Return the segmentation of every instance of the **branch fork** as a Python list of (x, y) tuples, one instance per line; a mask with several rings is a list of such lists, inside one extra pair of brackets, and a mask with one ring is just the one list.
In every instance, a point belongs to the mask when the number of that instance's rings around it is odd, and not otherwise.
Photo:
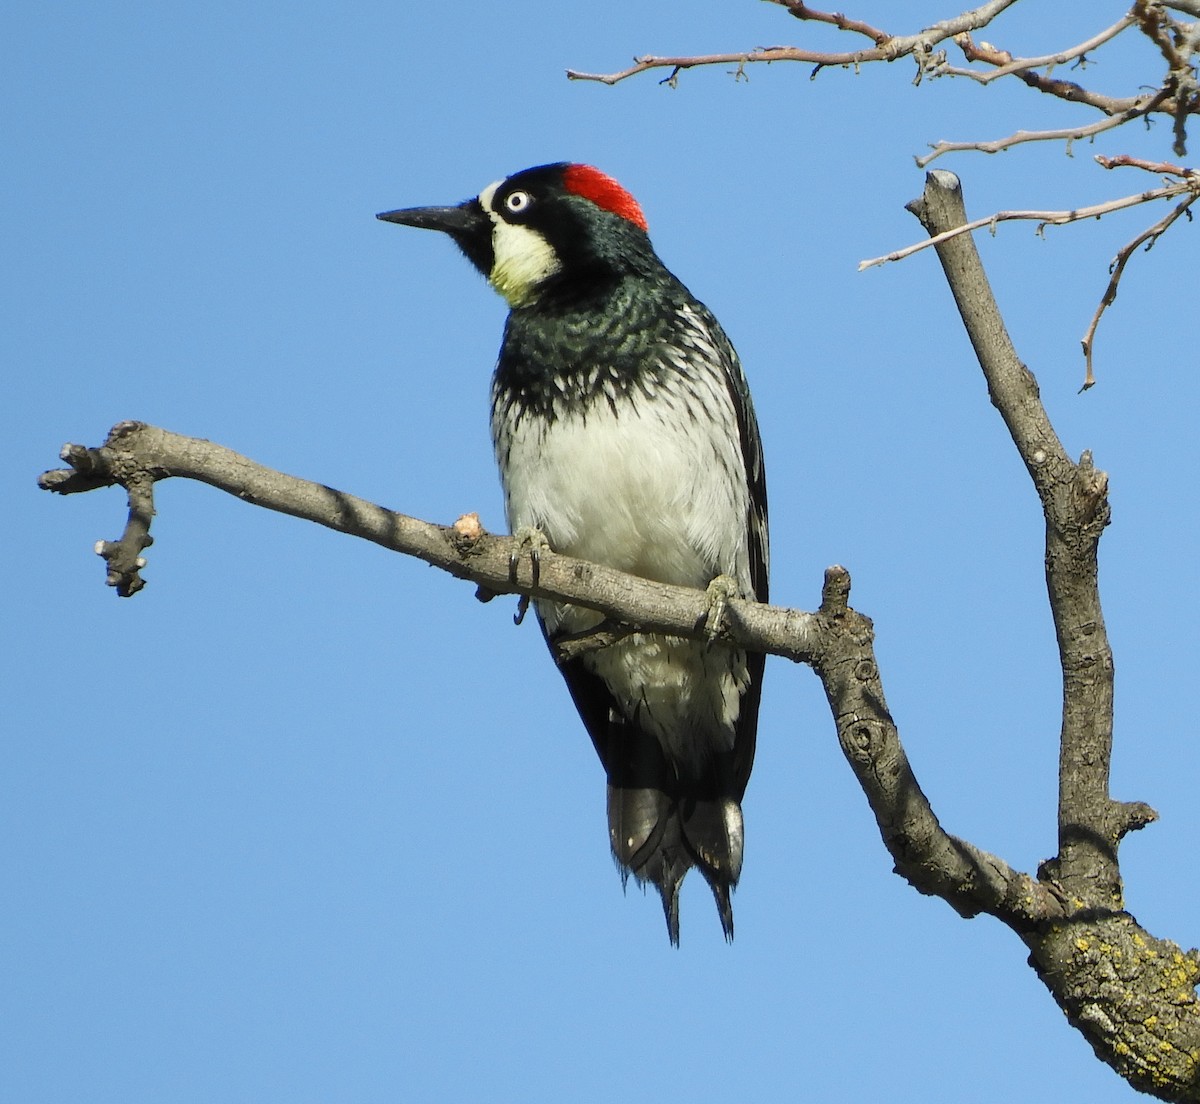
[(124, 532), (117, 541), (98, 540), (93, 550), (107, 562), (106, 584), (115, 588), (120, 596), (129, 597), (141, 590), (146, 583), (139, 573), (148, 561), (140, 554), (154, 542), (149, 530), (154, 511), (153, 496), (154, 473), (128, 464), (117, 446), (121, 438), (140, 429), (142, 423), (127, 421), (113, 427), (104, 446), (95, 449), (69, 443), (60, 451), (60, 458), (71, 467), (43, 473), (38, 486), (62, 494), (80, 493), (118, 484), (126, 489), (129, 510)]

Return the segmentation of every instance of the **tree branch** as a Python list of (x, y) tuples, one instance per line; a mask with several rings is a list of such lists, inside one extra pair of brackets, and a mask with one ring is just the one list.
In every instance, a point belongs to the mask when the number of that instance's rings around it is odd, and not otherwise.
[[(1137, 22), (1131, 14), (1086, 42), (1058, 53), (1037, 58), (1013, 58), (1010, 52), (985, 43), (976, 44), (967, 34), (957, 36), (955, 41), (968, 61), (987, 63), (997, 68), (983, 72), (944, 65), (938, 68), (933, 75), (967, 77), (985, 84), (1002, 76), (1015, 75), (1030, 88), (1066, 101), (1093, 107), (1111, 116), (1124, 115), (1122, 122), (1128, 121), (1129, 114), (1148, 97), (1115, 97), (1092, 91), (1075, 82), (1054, 78), (1047, 74), (1032, 72), (1037, 68), (1052, 68), (1098, 47)], [(1158, 107), (1171, 95), (1171, 89), (1159, 89), (1160, 97), (1153, 106)]]
[[(286, 513), (412, 556), (479, 585), (488, 596), (509, 593), (566, 601), (602, 611), (609, 620), (596, 632), (567, 642), (559, 658), (603, 646), (633, 631), (654, 631), (705, 639), (708, 604), (704, 591), (658, 583), (550, 552), (540, 554), (536, 570), (515, 539), (487, 534), (470, 513), (448, 528), (398, 514), (344, 492), (268, 469), (222, 446), (136, 422), (115, 425), (103, 447), (67, 445), (60, 454), (72, 467), (45, 473), (38, 482), (44, 489), (67, 495), (115, 485), (124, 486), (147, 524), (153, 513), (152, 488), (157, 481), (176, 476), (202, 481), (249, 503)], [(990, 912), (1022, 932), (1064, 912), (1057, 892), (973, 845), (943, 831), (912, 771), (887, 708), (874, 654), (872, 622), (849, 607), (850, 577), (843, 567), (828, 569), (820, 609), (816, 614), (731, 599), (723, 628), (724, 638), (740, 646), (812, 665), (824, 683), (842, 748), (867, 797), (899, 872), (923, 893), (943, 897), (964, 916)], [(135, 566), (136, 586), (117, 587), (120, 594), (140, 590), (144, 527), (119, 541), (100, 543), (120, 551), (119, 560)]]
[(839, 743), (873, 811), (884, 842), (895, 861), (895, 871), (924, 894), (943, 898), (964, 918), (987, 912), (1021, 933), (1066, 915), (1056, 887), (1045, 885), (943, 829), (915, 777), (886, 703), (872, 644), (873, 632), (870, 620), (848, 607), (850, 579), (842, 567), (827, 570), (819, 617), (838, 645), (815, 649), (812, 662), (824, 688), (837, 729)]
[(1086, 364), (1085, 379), (1080, 391), (1086, 390), (1094, 385), (1093, 356), (1096, 331), (1103, 314), (1116, 299), (1119, 287), (1127, 262), (1135, 251), (1144, 245), (1146, 251), (1153, 247), (1158, 238), (1182, 215), (1188, 214), (1190, 207), (1200, 195), (1195, 192), (1170, 212), (1138, 235), (1119, 250), (1110, 268), (1110, 279), (1081, 342)]
[(1076, 465), (1067, 455), (1040, 400), (1036, 382), (1013, 348), (971, 237), (964, 235), (948, 237), (946, 232), (967, 222), (957, 176), (936, 170), (928, 175), (924, 197), (909, 206), (931, 234), (941, 236), (937, 252), (985, 377), (991, 399), (1004, 420), (1037, 491), (1045, 517), (1047, 581), (1064, 672), (1064, 700), (1061, 761), (1059, 882), (1071, 893), (1098, 890), (1106, 903), (1121, 907), (1115, 850), (1107, 842), (1112, 834), (1114, 811), (1108, 792), (1112, 714), (1112, 657), (1105, 632), (1098, 594), (1096, 553), (1102, 528), (1108, 523), (1107, 476), (1093, 468), (1089, 453)]
[(938, 71), (938, 75), (966, 77), (985, 85), (1001, 77), (1029, 69), (1058, 66), (1082, 57), (1118, 35), (1137, 21), (1128, 13), (1114, 24), (1076, 46), (1051, 54), (1025, 58), (1014, 58), (1010, 53), (992, 47), (978, 46), (965, 33), (955, 39), (969, 61), (980, 60), (996, 67), (990, 70), (983, 71), (946, 66)]
[[(1110, 26), (1074, 46), (1036, 57), (1016, 58), (1009, 51), (974, 41), (969, 33), (987, 26), (1015, 0), (995, 0), (907, 35), (896, 35), (841, 13), (819, 11), (798, 0), (770, 0), (800, 20), (825, 23), (841, 31), (869, 38), (873, 44), (854, 51), (833, 52), (786, 46), (688, 56), (640, 56), (625, 70), (604, 74), (567, 70), (568, 79), (614, 84), (650, 70), (670, 69), (662, 83), (674, 86), (684, 69), (732, 64), (739, 79), (749, 64), (799, 61), (814, 65), (813, 76), (825, 67), (849, 67), (912, 56), (918, 65), (915, 82), (945, 76), (965, 77), (985, 84), (1002, 77), (1012, 76), (1038, 92), (1100, 110), (1106, 117), (1088, 124), (1047, 130), (1020, 130), (1007, 137), (989, 141), (939, 141), (917, 162), (921, 168), (946, 152), (971, 150), (992, 153), (1026, 142), (1060, 140), (1070, 142), (1102, 133), (1158, 111), (1172, 117), (1176, 153), (1183, 156), (1186, 119), (1200, 112), (1200, 93), (1191, 60), (1200, 45), (1200, 31), (1177, 22), (1165, 13), (1168, 6), (1191, 10), (1182, 0), (1164, 5), (1160, 0), (1135, 0), (1131, 11)], [(1051, 76), (1049, 70), (1068, 61), (1080, 60), (1135, 25), (1158, 46), (1168, 68), (1158, 89), (1138, 96), (1113, 97)], [(950, 66), (940, 44), (953, 38), (968, 61), (994, 66), (990, 71)]]
[(1016, 220), (1039, 222), (1039, 231), (1047, 225), (1064, 225), (1082, 220), (1095, 219), (1127, 208), (1162, 199), (1168, 199), (1197, 191), (1197, 181), (1189, 179), (1101, 203), (1069, 210), (1025, 210), (1001, 211), (946, 230), (930, 238), (881, 256), (864, 260), (858, 264), (858, 271), (903, 259), (930, 247), (935, 248), (951, 239), (986, 227), (993, 228), (1001, 222)]
[(1175, 208), (1120, 249), (1110, 268), (1110, 280), (1082, 341), (1086, 370), (1081, 392), (1094, 386), (1093, 358), (1095, 333), (1106, 309), (1114, 302), (1125, 267), (1132, 254), (1142, 245), (1148, 251), (1181, 215), (1188, 215), (1192, 205), (1200, 196), (1200, 172), (1166, 162), (1152, 162), (1126, 155), (1111, 158), (1098, 156), (1094, 159), (1105, 168), (1133, 167), (1157, 174), (1180, 178), (1159, 188), (1085, 207), (1064, 211), (1004, 211), (947, 229), (924, 240), (885, 255), (860, 261), (858, 270), (904, 259), (924, 249), (937, 246), (955, 237), (987, 227), (993, 230), (1001, 222), (1012, 220), (1037, 221), (1039, 234), (1047, 225), (1063, 225), (1087, 219), (1096, 219), (1119, 210), (1158, 200), (1187, 196)]
[[(248, 503), (300, 518), (422, 560), (481, 587), (488, 595), (513, 594), (571, 602), (601, 611), (611, 620), (643, 629), (702, 639), (709, 605), (703, 591), (649, 581), (599, 565), (552, 553), (540, 555), (536, 571), (516, 540), (483, 531), (475, 515), (466, 515), (453, 526), (441, 526), (397, 513), (346, 492), (269, 469), (223, 446), (130, 420), (116, 425), (99, 449), (67, 444), (59, 455), (72, 467), (50, 471), (38, 478), (42, 489), (66, 495), (117, 485), (125, 488), (146, 526), (134, 529), (131, 546), (119, 552), (121, 564), (137, 562), (132, 575), (147, 565), (141, 554), (153, 509), (152, 485), (171, 476), (201, 481)], [(731, 598), (725, 628), (731, 639), (796, 661), (811, 662), (817, 636), (814, 615)], [(137, 592), (144, 583), (124, 588), (109, 579), (123, 597)], [(113, 550), (130, 537), (129, 529), (120, 541), (99, 543)]]
[(1095, 468), (1088, 452), (1075, 464), (1063, 448), (1040, 400), (1037, 384), (1011, 344), (971, 236), (946, 234), (967, 221), (959, 181), (952, 173), (930, 172), (924, 195), (909, 205), (931, 235), (941, 235), (938, 256), (985, 377), (991, 400), (1002, 416), (1040, 498), (1046, 525), (1046, 578), (1063, 674), (1057, 857), (1041, 865), (1037, 880), (1061, 891), (1066, 917), (1021, 932), (1035, 969), (1072, 1022), (1088, 1039), (1098, 1056), (1139, 1089), (1168, 1100), (1199, 1100), (1200, 1008), (1194, 988), (1200, 977), (1200, 955), (1149, 935), (1124, 909), (1117, 850), (1123, 835), (1157, 818), (1148, 805), (1113, 801), (1108, 790), (1112, 739), (1113, 661), (1104, 626), (1098, 590), (1097, 551), (1100, 536), (1109, 519), (1106, 476)]
[[(1120, 102), (1128, 105), (1090, 124), (1042, 130), (1019, 130), (1003, 138), (987, 141), (940, 141), (931, 145), (931, 152), (915, 159), (918, 167), (923, 168), (945, 153), (971, 151), (989, 153), (996, 153), (1027, 142), (1064, 141), (1068, 143), (1068, 153), (1072, 142), (1114, 129), (1136, 119), (1168, 106), (1168, 94), (1164, 89), (1154, 93)], [(1110, 106), (1116, 106), (1118, 101), (1112, 101)]]
[(834, 66), (852, 66), (875, 61), (893, 61), (913, 53), (925, 57), (942, 41), (985, 26), (1016, 0), (992, 0), (974, 9), (936, 23), (914, 34), (895, 36), (834, 13), (818, 13), (802, 5), (773, 0), (801, 19), (812, 19), (830, 23), (844, 30), (865, 34), (876, 42), (875, 46), (852, 52), (824, 52), (795, 47), (777, 47), (738, 52), (682, 57), (661, 57), (649, 55), (636, 58), (633, 66), (615, 73), (597, 74), (567, 69), (567, 79), (599, 82), (612, 85), (648, 70), (668, 68), (673, 71), (665, 82), (672, 82), (683, 69), (724, 64), (736, 64), (741, 67), (747, 64), (780, 61), (797, 61), (815, 64), (817, 69)]
[(840, 30), (860, 34), (871, 39), (877, 46), (887, 42), (891, 36), (887, 32), (859, 20), (854, 19), (837, 12), (826, 12), (811, 8), (800, 0), (769, 0), (783, 7), (794, 17), (800, 20), (821, 22), (834, 26)]

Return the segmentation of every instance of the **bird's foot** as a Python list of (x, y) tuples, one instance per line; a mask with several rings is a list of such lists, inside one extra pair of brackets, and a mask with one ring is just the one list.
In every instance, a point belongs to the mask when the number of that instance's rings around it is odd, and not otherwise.
[[(528, 554), (530, 558), (531, 576), (531, 585), (537, 587), (540, 576), (540, 558), (542, 553), (552, 551), (549, 542), (542, 530), (532, 526), (520, 526), (513, 535), (515, 545), (509, 556), (509, 578), (513, 583), (517, 582), (519, 561), (522, 554)], [(514, 616), (514, 624), (521, 624), (529, 607), (530, 600), (527, 595), (520, 595), (517, 612)]]
[(713, 578), (706, 591), (707, 610), (702, 617), (705, 635), (709, 644), (715, 643), (726, 627), (729, 599), (741, 597), (740, 590), (735, 580), (729, 576), (723, 574)]

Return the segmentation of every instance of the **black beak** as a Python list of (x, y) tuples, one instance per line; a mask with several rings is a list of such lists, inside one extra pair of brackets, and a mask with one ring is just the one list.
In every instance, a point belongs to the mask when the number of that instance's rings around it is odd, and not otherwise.
[(410, 208), (379, 213), (376, 217), (381, 220), (420, 228), (437, 230), (451, 234), (471, 232), (476, 229), (483, 215), (482, 210), (474, 211), (469, 209), (473, 205), (478, 209), (478, 204), (473, 200), (466, 204), (446, 207), (438, 206)]
[(492, 222), (476, 198), (455, 206), (433, 206), (401, 209), (377, 214), (378, 219), (393, 223), (444, 232), (452, 238), (471, 262), (487, 276), (492, 268)]

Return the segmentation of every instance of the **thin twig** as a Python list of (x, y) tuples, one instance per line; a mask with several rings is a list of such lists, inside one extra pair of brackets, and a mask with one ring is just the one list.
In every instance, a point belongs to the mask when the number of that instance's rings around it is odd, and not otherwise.
[[(938, 43), (986, 25), (1016, 0), (991, 0), (977, 8), (937, 23), (914, 34), (905, 36), (886, 36), (874, 47), (858, 51), (830, 53), (794, 47), (777, 47), (740, 52), (677, 57), (644, 56), (636, 58), (633, 66), (615, 73), (599, 74), (567, 70), (568, 79), (600, 82), (611, 85), (649, 70), (667, 68), (672, 70), (668, 83), (682, 70), (695, 67), (735, 64), (740, 67), (748, 64), (778, 61), (799, 61), (813, 64), (818, 67), (854, 66), (873, 61), (890, 61), (919, 52), (925, 55)], [(846, 29), (859, 30), (855, 25)], [(837, 22), (832, 16), (827, 22)]]
[(1167, 162), (1151, 161), (1129, 155), (1120, 155), (1113, 157), (1098, 155), (1093, 159), (1103, 167), (1107, 169), (1122, 167), (1132, 167), (1160, 175), (1173, 175), (1183, 177), (1193, 177), (1197, 176), (1197, 170)]
[(647, 55), (635, 58), (633, 66), (615, 73), (605, 74), (586, 73), (567, 69), (566, 76), (571, 80), (599, 82), (610, 85), (650, 70), (668, 68), (673, 71), (662, 83), (673, 84), (681, 71), (695, 67), (736, 64), (740, 67), (748, 64), (787, 61), (809, 62), (819, 66), (856, 64), (860, 59), (858, 54), (832, 54), (791, 47), (772, 47), (737, 53), (725, 53), (680, 57)]
[(1081, 342), (1086, 364), (1085, 380), (1080, 389), (1081, 393), (1089, 389), (1096, 383), (1093, 368), (1094, 339), (1101, 317), (1117, 296), (1119, 284), (1128, 261), (1135, 251), (1144, 244), (1146, 252), (1152, 248), (1156, 241), (1180, 216), (1185, 214), (1200, 195), (1192, 194), (1160, 220), (1137, 236), (1119, 250), (1110, 269), (1110, 280)]
[(859, 20), (854, 19), (837, 12), (824, 12), (812, 8), (798, 0), (771, 0), (769, 1), (783, 7), (794, 17), (801, 20), (821, 22), (832, 25), (843, 31), (860, 34), (873, 40), (877, 45), (881, 45), (892, 37), (889, 33)]
[(862, 261), (858, 266), (859, 271), (893, 261), (901, 260), (931, 246), (936, 246), (954, 237), (1006, 221), (1015, 220), (1035, 221), (1042, 225), (1062, 225), (1090, 218), (1098, 218), (1116, 211), (1156, 200), (1172, 198), (1192, 190), (1188, 182), (1179, 182), (1173, 184), (1098, 204), (1064, 211), (1044, 211), (1026, 210), (1000, 211), (990, 216), (978, 219), (886, 255)]
[(1115, 23), (1086, 41), (1063, 51), (1031, 58), (1013, 58), (1011, 53), (981, 44), (976, 45), (968, 34), (956, 36), (956, 41), (968, 59), (982, 61), (997, 67), (989, 71), (985, 71), (947, 66), (939, 69), (935, 75), (966, 77), (985, 85), (1004, 76), (1035, 68), (1052, 67), (1080, 58), (1122, 33), (1136, 22), (1132, 15), (1127, 14)]
[(1005, 138), (986, 142), (938, 142), (931, 147), (932, 152), (916, 159), (917, 167), (923, 168), (942, 155), (949, 152), (972, 151), (995, 153), (1025, 142), (1063, 140), (1070, 142), (1095, 135), (1120, 126), (1163, 105), (1170, 93), (1161, 88), (1156, 93), (1137, 98), (1124, 110), (1089, 125), (1040, 131), (1019, 131)]

